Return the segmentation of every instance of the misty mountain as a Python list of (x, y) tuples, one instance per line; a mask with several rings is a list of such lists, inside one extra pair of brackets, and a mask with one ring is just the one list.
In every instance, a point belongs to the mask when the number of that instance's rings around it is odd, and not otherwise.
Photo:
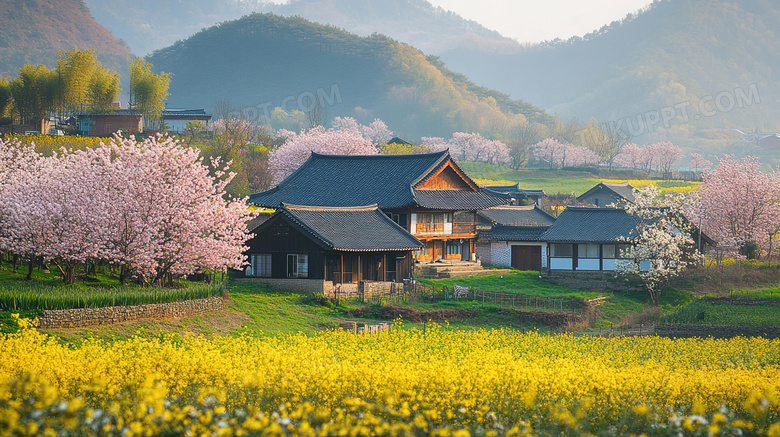
[(515, 42), (473, 21), (465, 19), (456, 14), (434, 6), (425, 0), (291, 0), (283, 5), (260, 0), (189, 0), (185, 2), (178, 0), (85, 0), (96, 19), (111, 29), (117, 37), (122, 38), (136, 54), (142, 56), (186, 38), (203, 29), (223, 21), (230, 21), (255, 12), (268, 12), (290, 17), (297, 16), (313, 21), (338, 27), (362, 36), (381, 33), (399, 41), (412, 45), (428, 53), (434, 54), (459, 47), (480, 45), (515, 46)]
[(76, 48), (81, 50), (96, 49), (99, 61), (104, 65), (120, 73), (124, 80), (128, 75), (128, 65), (130, 61), (130, 52), (104, 27), (93, 19), (82, 0), (0, 0), (0, 76), (7, 73), (9, 77), (15, 77), (23, 64), (46, 64), (50, 69), (56, 65), (56, 56), (58, 51)]
[(243, 116), (256, 120), (263, 116), (267, 119), (274, 108), (280, 107), (289, 112), (295, 110), (310, 111), (313, 96), (322, 101), (328, 119), (338, 116), (353, 116), (365, 124), (379, 116), (398, 134), (413, 140), (422, 136), (449, 136), (453, 131), (481, 132), (490, 136), (523, 119), (550, 124), (554, 121), (541, 109), (523, 101), (512, 100), (505, 94), (475, 85), (463, 76), (443, 68), (436, 58), (427, 58), (415, 48), (378, 34), (361, 37), (331, 26), (324, 26), (299, 17), (288, 18), (270, 14), (254, 14), (238, 20), (221, 23), (158, 51), (147, 57), (156, 70), (173, 73), (168, 103), (169, 107), (224, 107), (223, 101), (240, 110)]
[[(780, 112), (780, 57), (780, 40), (776, 28), (780, 15), (776, 2), (769, 0), (659, 0), (640, 13), (612, 23), (584, 37), (518, 48), (506, 53), (491, 52), (481, 49), (459, 48), (442, 53), (440, 57), (452, 69), (464, 73), (476, 82), (528, 100), (564, 117), (577, 117), (582, 120), (595, 117), (602, 121), (633, 122), (634, 132), (644, 136), (675, 134), (675, 130), (707, 129), (711, 128), (778, 129)], [(654, 123), (655, 116), (668, 116), (673, 109), (675, 113), (674, 121)], [(666, 123), (671, 129), (657, 129)], [(657, 127), (648, 129), (648, 123)]]

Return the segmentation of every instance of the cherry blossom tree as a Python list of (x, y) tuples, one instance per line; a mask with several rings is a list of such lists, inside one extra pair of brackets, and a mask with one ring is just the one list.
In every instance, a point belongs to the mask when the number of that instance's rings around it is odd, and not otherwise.
[(54, 240), (51, 222), (51, 214), (56, 205), (48, 204), (49, 196), (47, 189), (52, 187), (51, 181), (59, 171), (55, 157), (41, 158), (32, 162), (30, 166), (10, 173), (4, 182), (0, 199), (0, 249), (14, 253), (29, 261), (27, 280), (32, 279), (32, 272), (37, 258), (52, 256)]
[(317, 126), (299, 134), (291, 131), (279, 130), (277, 135), (287, 140), (278, 148), (270, 152), (268, 163), (273, 175), (273, 183), (277, 184), (289, 175), (308, 159), (312, 152), (334, 155), (373, 155), (379, 153), (377, 148), (370, 139), (365, 137), (357, 130), (352, 129), (342, 130), (327, 130), (321, 126)]
[(738, 161), (732, 156), (725, 156), (714, 170), (705, 170), (703, 174), (703, 183), (700, 190), (689, 194), (689, 204), (687, 212), (694, 222), (701, 223), (702, 229), (722, 247), (734, 247), (737, 255), (741, 253), (744, 257), (746, 244), (752, 242), (764, 248), (771, 249), (771, 239), (780, 223), (780, 175), (776, 172), (764, 173), (759, 170), (760, 164), (758, 157), (747, 157)]
[(637, 227), (625, 240), (633, 245), (632, 253), (634, 260), (617, 264), (617, 271), (623, 275), (632, 275), (641, 279), (654, 305), (658, 306), (661, 293), (671, 280), (686, 269), (695, 265), (701, 260), (696, 243), (692, 237), (694, 231), (693, 224), (682, 214), (685, 200), (682, 196), (662, 195), (659, 189), (652, 184), (638, 192), (634, 202), (626, 205), (626, 211), (636, 217)]
[(210, 166), (204, 164), (198, 150), (181, 146), (175, 139), (159, 136), (140, 141), (118, 137), (98, 147), (81, 151), (64, 151), (49, 158), (37, 157), (28, 168), (17, 171), (4, 182), (0, 199), (0, 248), (24, 256), (31, 261), (40, 257), (52, 260), (59, 269), (65, 282), (73, 282), (76, 265), (91, 259), (102, 260), (121, 266), (121, 282), (132, 276), (146, 282), (161, 282), (168, 274), (188, 274), (203, 269), (241, 268), (244, 262), (244, 243), (249, 238), (244, 221), (251, 218), (244, 199), (228, 199), (224, 189), (234, 175), (217, 159), (213, 159)]
[(691, 156), (691, 160), (688, 166), (694, 169), (694, 173), (698, 175), (700, 170), (706, 170), (711, 168), (712, 162), (704, 158), (702, 154), (692, 153)]
[(244, 244), (248, 237), (245, 221), (251, 217), (246, 205), (246, 199), (226, 199), (225, 188), (235, 174), (228, 172), (228, 165), (222, 165), (218, 158), (213, 158), (210, 166), (204, 164), (197, 149), (182, 147), (175, 139), (157, 136), (149, 138), (142, 143), (132, 138), (117, 138), (99, 151), (104, 157), (111, 156), (112, 160), (101, 159), (108, 167), (105, 171), (114, 209), (108, 228), (110, 235), (105, 257), (122, 266), (131, 266), (134, 270), (124, 269), (126, 273), (134, 273), (147, 281), (160, 282), (169, 274), (190, 274), (202, 269), (240, 268), (245, 261)]
[(682, 158), (682, 151), (680, 147), (674, 145), (670, 142), (660, 142), (652, 144), (649, 148), (651, 153), (656, 159), (658, 171), (662, 174), (666, 174), (670, 173), (675, 164)]
[(380, 146), (385, 144), (393, 138), (393, 133), (382, 120), (376, 118), (373, 122), (368, 125), (361, 125), (353, 117), (335, 117), (331, 130), (358, 133), (371, 141), (374, 146)]
[(556, 168), (563, 168), (588, 165), (598, 165), (601, 160), (600, 156), (586, 147), (563, 143), (551, 138), (547, 138), (533, 146), (532, 150), (538, 159), (549, 164), (551, 169)]
[(645, 152), (641, 145), (630, 143), (623, 146), (619, 155), (615, 159), (615, 164), (620, 167), (635, 169), (639, 169)]
[[(41, 156), (34, 151), (34, 144), (24, 144), (16, 138), (8, 140), (4, 140), (0, 137), (0, 259), (2, 259), (2, 252), (9, 249), (3, 245), (3, 237), (8, 228), (4, 224), (5, 219), (2, 206), (3, 202), (10, 202), (7, 194), (12, 182), (18, 179), (21, 175), (25, 175), (36, 165)], [(32, 262), (29, 273), (30, 277), (32, 273)]]
[(509, 148), (501, 141), (485, 138), (478, 133), (471, 133), (455, 132), (450, 140), (437, 137), (423, 137), (421, 142), (432, 150), (440, 150), (449, 149), (453, 157), (462, 161), (479, 162), (485, 162), (500, 165), (509, 165), (511, 161)]

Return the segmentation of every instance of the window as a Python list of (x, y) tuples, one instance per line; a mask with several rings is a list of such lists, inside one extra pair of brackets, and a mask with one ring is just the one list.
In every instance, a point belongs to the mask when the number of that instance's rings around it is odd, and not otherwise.
[(578, 258), (592, 258), (599, 259), (599, 244), (578, 244)]
[(616, 245), (612, 244), (604, 244), (606, 245), (602, 245), (602, 255), (604, 259), (615, 259), (616, 257)]
[(406, 218), (406, 214), (398, 214), (392, 213), (394, 214), (389, 214), (390, 218), (401, 227), (406, 228), (407, 221)]
[(550, 257), (572, 257), (573, 252), (571, 244), (551, 244), (550, 249)]
[(434, 213), (421, 213), (417, 214), (417, 228), (416, 233), (420, 234), (429, 233), (440, 233), (444, 232), (444, 223), (452, 223), (452, 214), (445, 212), (436, 212)]
[(308, 270), (307, 255), (303, 254), (287, 254), (287, 278), (306, 278), (308, 275)]
[(249, 276), (265, 277), (271, 277), (271, 254), (260, 254), (256, 255), (251, 255), (251, 273), (249, 273)]
[(447, 255), (460, 255), (461, 253), (461, 245), (459, 241), (455, 240), (450, 240), (446, 242), (446, 251)]

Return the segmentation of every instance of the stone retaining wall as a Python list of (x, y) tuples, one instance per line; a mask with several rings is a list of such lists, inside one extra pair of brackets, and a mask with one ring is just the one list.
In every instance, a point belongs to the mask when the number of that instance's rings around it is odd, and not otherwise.
[(780, 338), (780, 326), (764, 327), (721, 325), (676, 324), (659, 324), (655, 324), (655, 333), (660, 336), (666, 337), (687, 338), (697, 337), (704, 338), (708, 337), (719, 338), (731, 338), (739, 336), (746, 337), (761, 337), (771, 339)]
[(64, 328), (103, 325), (146, 319), (165, 319), (186, 317), (203, 314), (224, 309), (224, 301), (222, 296), (213, 296), (215, 297), (167, 303), (129, 306), (119, 306), (96, 308), (85, 308), (61, 310), (43, 310), (39, 319), (41, 328)]

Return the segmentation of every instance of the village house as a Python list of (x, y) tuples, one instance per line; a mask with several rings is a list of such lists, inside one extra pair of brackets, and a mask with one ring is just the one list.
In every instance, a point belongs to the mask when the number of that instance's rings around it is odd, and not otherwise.
[(539, 271), (547, 267), (547, 243), (541, 240), (542, 236), (555, 221), (555, 217), (544, 211), (534, 204), (526, 206), (500, 206), (478, 211), (478, 230), (477, 255), (483, 263), (503, 267), (511, 267), (521, 270), (532, 270)]
[(103, 114), (82, 114), (77, 116), (79, 133), (84, 136), (109, 137), (119, 131), (130, 134), (134, 134), (143, 133), (143, 115), (129, 110), (120, 110), (111, 113)]
[[(588, 271), (614, 271), (621, 260), (632, 261), (631, 244), (626, 243), (625, 239), (635, 237), (637, 227), (641, 220), (623, 209), (613, 208), (579, 207), (567, 207), (544, 234), (541, 239), (549, 245), (547, 266), (551, 270)], [(650, 261), (642, 261), (648, 265)]]
[(433, 153), (410, 155), (373, 155), (357, 156), (312, 154), (296, 171), (271, 190), (250, 195), (250, 203), (270, 208), (279, 208), (283, 203), (299, 205), (330, 207), (354, 207), (375, 204), (389, 218), (423, 244), (413, 255), (416, 262), (451, 261), (476, 261), (477, 210), (508, 204), (507, 196), (480, 189), (457, 165), (447, 151)]
[(206, 113), (204, 109), (167, 109), (161, 112), (161, 125), (167, 125), (167, 131), (175, 133), (182, 133), (185, 131), (187, 123), (196, 121), (200, 121), (207, 129), (212, 116)]
[(606, 207), (613, 204), (618, 206), (629, 202), (633, 203), (635, 199), (635, 189), (629, 183), (613, 184), (601, 182), (576, 198), (577, 204), (599, 207)]
[(390, 283), (409, 277), (413, 266), (413, 252), (421, 247), (422, 243), (394, 222), (374, 205), (351, 207), (302, 206), (282, 204), (272, 216), (252, 231), (254, 235), (247, 243), (250, 264), (245, 271), (246, 277), (269, 283), (277, 290), (331, 294), (336, 286), (355, 292), (360, 281), (372, 281)]

